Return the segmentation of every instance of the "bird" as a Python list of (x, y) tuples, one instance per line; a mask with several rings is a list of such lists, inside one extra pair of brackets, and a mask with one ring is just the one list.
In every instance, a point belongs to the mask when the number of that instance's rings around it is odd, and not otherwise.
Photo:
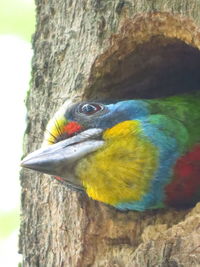
[(115, 101), (85, 101), (62, 107), (49, 122), (45, 136), (45, 141), (43, 147), (26, 156), (20, 166), (54, 176), (58, 180), (70, 185), (76, 189), (85, 191), (88, 196), (93, 199), (114, 207), (119, 210), (123, 211), (127, 210), (142, 211), (166, 208), (182, 209), (194, 206), (200, 199), (200, 92), (187, 94), (175, 95), (162, 98), (148, 99), (131, 99)]

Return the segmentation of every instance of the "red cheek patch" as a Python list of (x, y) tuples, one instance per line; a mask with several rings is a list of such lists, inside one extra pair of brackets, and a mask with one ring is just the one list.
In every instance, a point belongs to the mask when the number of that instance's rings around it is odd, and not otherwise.
[(63, 178), (56, 176), (54, 178), (59, 181), (63, 182), (65, 180)]
[(69, 122), (65, 127), (64, 125), (64, 132), (65, 132), (70, 136), (76, 133), (81, 131), (82, 130), (82, 126), (76, 122), (75, 121), (71, 121), (73, 122)]

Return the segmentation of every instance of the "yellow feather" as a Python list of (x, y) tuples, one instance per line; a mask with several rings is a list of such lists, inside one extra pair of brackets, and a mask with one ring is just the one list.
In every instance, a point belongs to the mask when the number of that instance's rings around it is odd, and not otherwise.
[(152, 176), (155, 172), (157, 165), (158, 152), (154, 145), (149, 142), (147, 138), (142, 135), (140, 124), (138, 121), (126, 121), (118, 124), (110, 129), (106, 130), (103, 136), (106, 144), (100, 150), (87, 156), (78, 163), (75, 170), (77, 176), (81, 179), (83, 184), (86, 189), (87, 193), (91, 198), (113, 205), (123, 201), (126, 202), (140, 200), (142, 197), (148, 190)]
[(64, 115), (67, 108), (70, 105), (71, 101), (66, 101), (63, 105), (55, 114), (51, 120), (49, 121), (47, 126), (46, 129), (44, 137), (44, 141), (42, 145), (44, 147), (52, 144), (55, 143), (55, 137), (57, 137), (61, 134), (63, 133), (64, 127), (68, 122), (68, 121)]
[(63, 133), (64, 131), (64, 127), (67, 123), (68, 122), (66, 118), (62, 115), (59, 114), (59, 116), (54, 116), (50, 121), (47, 126), (45, 133), (44, 140), (42, 146), (44, 147), (55, 143), (57, 137)]

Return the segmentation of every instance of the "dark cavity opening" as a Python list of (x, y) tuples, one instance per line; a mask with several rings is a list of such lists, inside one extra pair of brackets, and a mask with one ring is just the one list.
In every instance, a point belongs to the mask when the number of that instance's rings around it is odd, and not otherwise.
[(113, 99), (111, 100), (138, 98), (155, 98), (173, 95), (192, 91), (196, 90), (200, 90), (200, 51), (197, 49), (177, 39), (166, 38), (161, 36), (152, 37), (151, 41), (138, 45), (135, 50), (127, 54), (125, 50), (120, 53), (120, 47), (118, 52), (112, 53), (103, 60), (100, 65), (94, 63), (90, 79), (90, 84), (83, 98), (91, 100), (99, 99), (100, 100)]

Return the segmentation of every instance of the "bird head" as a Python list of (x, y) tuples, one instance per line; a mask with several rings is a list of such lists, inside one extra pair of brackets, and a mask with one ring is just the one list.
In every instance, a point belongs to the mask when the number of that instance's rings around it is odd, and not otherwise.
[(45, 137), (45, 146), (25, 157), (20, 166), (58, 177), (80, 189), (85, 189), (88, 195), (94, 199), (116, 206), (119, 203), (126, 201), (138, 201), (147, 189), (151, 178), (156, 168), (156, 155), (157, 151), (154, 145), (144, 136), (141, 125), (141, 119), (146, 117), (148, 113), (148, 103), (140, 100), (129, 100), (106, 105), (101, 103), (93, 102), (78, 103), (66, 108), (62, 108), (53, 118), (48, 125)]

